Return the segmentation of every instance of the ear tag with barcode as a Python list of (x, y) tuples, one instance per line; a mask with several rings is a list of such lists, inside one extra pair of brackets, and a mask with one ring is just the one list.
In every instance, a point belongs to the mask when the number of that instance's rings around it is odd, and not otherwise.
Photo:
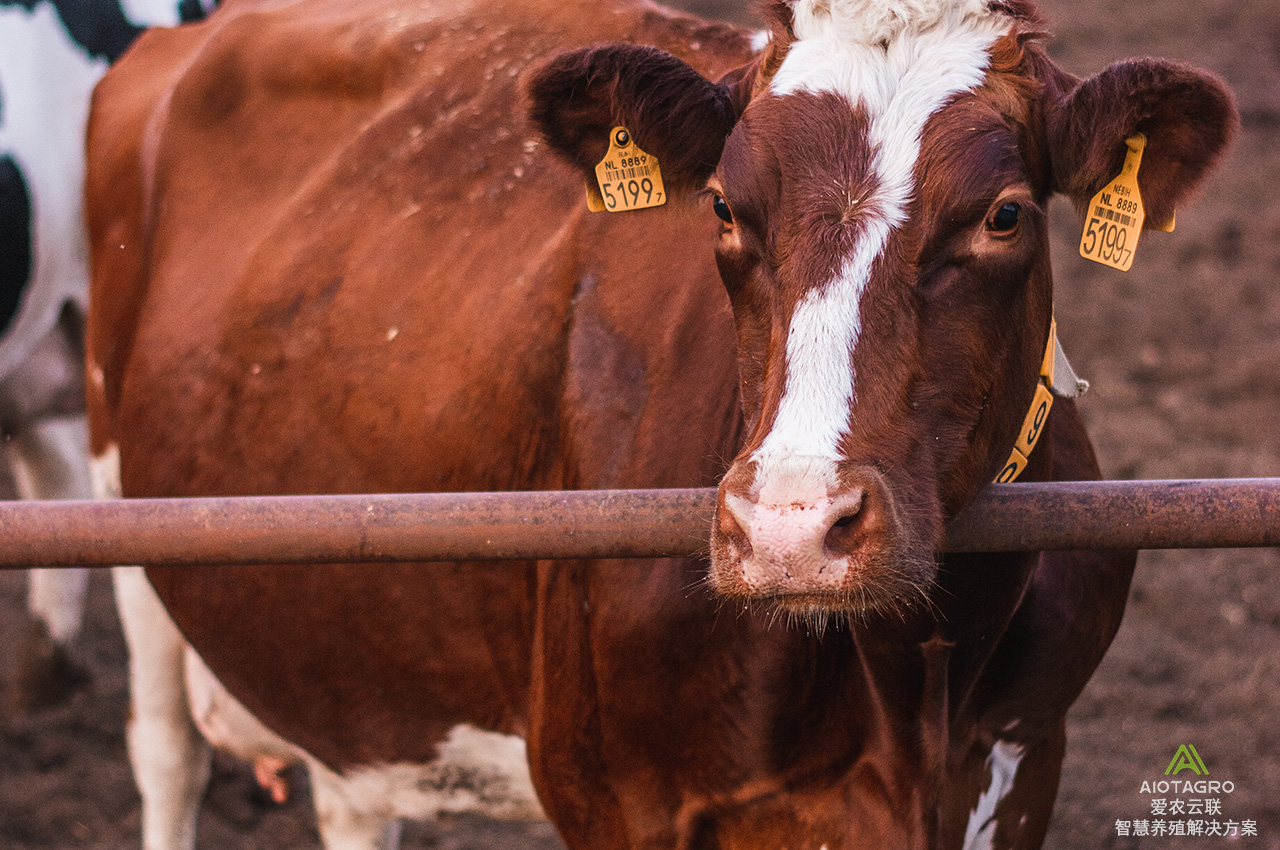
[(619, 126), (610, 130), (610, 147), (595, 169), (597, 185), (587, 187), (588, 208), (592, 211), (622, 212), (660, 206), (666, 203), (666, 195), (657, 158), (640, 150), (626, 128)]
[(1122, 172), (1093, 197), (1086, 213), (1086, 222), (1080, 245), (1080, 254), (1087, 259), (1124, 271), (1131, 268), (1145, 218), (1145, 213), (1138, 186), (1138, 173), (1147, 139), (1140, 133), (1125, 139), (1128, 150)]

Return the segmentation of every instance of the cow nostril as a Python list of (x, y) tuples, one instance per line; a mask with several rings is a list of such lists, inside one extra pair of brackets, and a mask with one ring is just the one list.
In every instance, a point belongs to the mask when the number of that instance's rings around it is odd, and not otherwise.
[(728, 553), (737, 560), (744, 561), (751, 557), (753, 548), (746, 530), (751, 508), (751, 503), (740, 497), (727, 493), (722, 506), (718, 512), (717, 521), (719, 536), (728, 549)]
[(852, 504), (845, 507), (840, 515), (832, 523), (825, 537), (824, 546), (828, 553), (837, 556), (847, 554), (856, 547), (856, 541), (859, 536), (865, 512), (864, 507), (865, 497), (859, 497)]

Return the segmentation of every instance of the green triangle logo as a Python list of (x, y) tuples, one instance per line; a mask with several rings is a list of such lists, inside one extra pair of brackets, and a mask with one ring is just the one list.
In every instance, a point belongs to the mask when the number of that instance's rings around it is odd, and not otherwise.
[(1208, 775), (1208, 770), (1193, 745), (1185, 744), (1179, 747), (1165, 772), (1165, 775), (1177, 775), (1181, 770), (1190, 769), (1197, 775)]

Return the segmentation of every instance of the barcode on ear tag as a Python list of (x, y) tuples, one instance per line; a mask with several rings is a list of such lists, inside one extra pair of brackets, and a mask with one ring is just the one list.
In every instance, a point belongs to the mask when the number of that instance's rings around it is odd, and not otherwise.
[(1146, 136), (1140, 133), (1125, 139), (1128, 150), (1122, 172), (1093, 197), (1086, 212), (1086, 222), (1080, 245), (1080, 254), (1087, 259), (1124, 271), (1131, 268), (1145, 218), (1145, 213), (1138, 187), (1138, 173), (1146, 143)]
[(593, 193), (591, 185), (587, 188), (588, 206), (592, 211), (623, 212), (665, 205), (666, 195), (657, 158), (641, 150), (636, 144), (626, 128), (619, 126), (610, 130), (610, 147), (595, 169), (598, 193)]

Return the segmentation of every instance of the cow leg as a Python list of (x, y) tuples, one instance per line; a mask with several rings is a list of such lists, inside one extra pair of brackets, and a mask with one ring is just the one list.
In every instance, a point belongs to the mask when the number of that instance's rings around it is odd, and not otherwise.
[[(31, 616), (20, 658), (13, 703), (21, 709), (32, 710), (60, 703), (89, 679), (85, 670), (72, 661), (68, 648), (81, 629), (88, 575), (86, 569), (47, 569), (28, 572), (28, 610)], [(15, 429), (9, 447), (11, 468), (20, 497), (25, 500), (85, 500), (93, 496), (89, 470), (87, 430), (83, 415), (42, 419)]]
[[(141, 566), (113, 567), (112, 574), (117, 607), (128, 651), (131, 709), (126, 732), (130, 761), (142, 801), (142, 834), (144, 850), (193, 850), (198, 807), (211, 770), (211, 750), (195, 726), (187, 693), (185, 669), (186, 643), (160, 601)], [(103, 455), (94, 457), (91, 466), (93, 494), (98, 500), (122, 497), (119, 454), (113, 445)]]
[(385, 813), (371, 811), (352, 802), (345, 779), (312, 760), (309, 765), (319, 832), (326, 850), (397, 850), (400, 843), (401, 823), (397, 820), (389, 819)]
[(116, 567), (113, 572), (117, 604), (129, 652), (131, 711), (127, 734), (130, 759), (142, 801), (143, 850), (191, 850), (194, 846), (198, 807), (210, 774), (211, 751), (192, 720), (185, 681), (184, 664), (186, 645), (140, 567)]
[[(969, 786), (971, 792), (953, 795), (953, 811), (943, 814), (943, 823), (952, 825), (952, 839), (940, 842), (943, 847), (958, 847), (962, 850), (1039, 850), (1045, 838), (1060, 779), (1066, 737), (1064, 721), (1035, 742), (1025, 745), (997, 741), (988, 752), (974, 751), (964, 769), (953, 779)], [(954, 804), (974, 797), (970, 783), (976, 783), (980, 791), (971, 808)]]

